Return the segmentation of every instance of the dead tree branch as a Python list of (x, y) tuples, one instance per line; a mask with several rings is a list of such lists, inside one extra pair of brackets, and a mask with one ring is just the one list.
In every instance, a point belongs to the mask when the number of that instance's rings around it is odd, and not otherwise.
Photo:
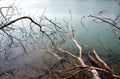
[(120, 23), (120, 18), (119, 20), (120, 16), (119, 14), (115, 19), (108, 18), (104, 18), (92, 15), (87, 16), (90, 17), (97, 19), (95, 20), (99, 20), (112, 26), (112, 28), (114, 32), (119, 38), (120, 40), (120, 26), (119, 28), (118, 23)]

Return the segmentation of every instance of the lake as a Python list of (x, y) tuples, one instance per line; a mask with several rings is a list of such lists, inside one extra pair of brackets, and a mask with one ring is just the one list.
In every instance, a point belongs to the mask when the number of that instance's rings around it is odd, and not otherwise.
[[(92, 15), (97, 15), (100, 11), (104, 12), (101, 14), (101, 16), (108, 17), (113, 19), (114, 18), (119, 14), (120, 14), (120, 6), (113, 0), (24, 0), (22, 1), (21, 1), (18, 7), (19, 9), (20, 7), (25, 14), (26, 15), (30, 15), (36, 17), (36, 18), (42, 16), (42, 15), (45, 16), (50, 19), (57, 19), (56, 21), (64, 25), (65, 25), (64, 21), (66, 21), (72, 25), (75, 31), (75, 37), (81, 45), (84, 45), (91, 48), (96, 49), (97, 49), (99, 53), (104, 55), (107, 54), (115, 55), (115, 56), (113, 59), (118, 61), (119, 63), (120, 59), (118, 55), (118, 57), (116, 55), (119, 54), (120, 50), (119, 48), (120, 46), (120, 41), (116, 35), (113, 31), (111, 26), (109, 24), (103, 23), (97, 23), (93, 22), (93, 18), (87, 17), (91, 14)], [(42, 59), (43, 55), (43, 54), (40, 53), (42, 49), (40, 48), (35, 48), (37, 49), (32, 52), (35, 52), (27, 56), (25, 56), (20, 52), (17, 54), (13, 54), (17, 52), (17, 50), (14, 50), (11, 58), (10, 58), (11, 60), (4, 62), (1, 61), (2, 64), (3, 62), (3, 68), (2, 70), (6, 69), (10, 70), (8, 69), (23, 67), (27, 64), (30, 64), (39, 67), (43, 67)], [(67, 40), (63, 47), (63, 48), (67, 49), (68, 47), (69, 49), (75, 47), (71, 40)], [(86, 17), (82, 20), (85, 26), (83, 27), (81, 23), (81, 19), (84, 15)], [(110, 50), (110, 48), (112, 52), (106, 51), (109, 50)], [(116, 56), (118, 59), (115, 59)]]

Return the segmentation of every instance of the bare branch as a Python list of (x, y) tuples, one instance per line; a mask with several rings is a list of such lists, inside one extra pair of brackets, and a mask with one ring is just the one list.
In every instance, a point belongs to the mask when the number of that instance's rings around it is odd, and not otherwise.
[[(100, 20), (111, 25), (116, 28), (120, 30), (120, 28), (118, 26), (117, 27), (115, 23), (112, 23), (107, 20), (106, 20), (103, 18), (102, 18), (95, 16), (91, 15), (88, 17), (92, 17)], [(114, 22), (114, 21), (113, 20), (113, 22)]]
[(82, 58), (82, 48), (78, 43), (73, 37), (71, 37), (76, 46), (78, 47), (79, 51), (79, 57)]

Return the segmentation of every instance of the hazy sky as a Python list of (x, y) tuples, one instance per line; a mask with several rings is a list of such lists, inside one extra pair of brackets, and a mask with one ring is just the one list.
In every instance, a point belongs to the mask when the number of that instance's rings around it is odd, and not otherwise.
[(83, 15), (94, 14), (102, 10), (104, 10), (107, 15), (111, 15), (120, 13), (120, 6), (117, 5), (114, 0), (1, 0), (4, 1), (2, 4), (0, 2), (0, 6), (4, 5), (8, 5), (13, 3), (20, 8), (22, 8), (25, 13), (28, 14), (32, 14), (41, 15), (45, 10), (45, 14), (48, 16), (67, 16), (69, 14), (69, 10), (71, 10), (73, 15), (79, 16), (77, 15)]

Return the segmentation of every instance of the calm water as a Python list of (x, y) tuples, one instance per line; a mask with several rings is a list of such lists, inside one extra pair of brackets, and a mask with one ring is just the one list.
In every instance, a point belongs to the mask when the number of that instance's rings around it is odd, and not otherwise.
[[(119, 51), (118, 45), (117, 46), (116, 42), (118, 43), (119, 41), (115, 34), (113, 32), (110, 25), (102, 23), (96, 24), (90, 21), (89, 18), (86, 17), (83, 21), (84, 21), (86, 28), (86, 29), (81, 26), (80, 21), (81, 17), (91, 15), (89, 14), (96, 15), (99, 11), (103, 11), (103, 15), (102, 16), (113, 18), (117, 15), (120, 14), (120, 6), (113, 0), (43, 0), (35, 0), (30, 2), (30, 0), (26, 5), (27, 0), (22, 2), (21, 1), (21, 5), (18, 6), (21, 7), (26, 11), (26, 15), (28, 10), (29, 13), (27, 14), (34, 14), (34, 16), (41, 15), (44, 13), (44, 16), (46, 16), (51, 19), (57, 18), (59, 22), (60, 19), (60, 23), (63, 23), (63, 19), (73, 24), (73, 26), (75, 29), (77, 37), (78, 38), (85, 44), (95, 47), (99, 45), (98, 41), (101, 41), (104, 45), (106, 47), (108, 45), (113, 48), (117, 51)], [(72, 22), (70, 19), (70, 14), (72, 17)], [(71, 10), (71, 14), (70, 12)], [(22, 4), (23, 3), (23, 6)]]
[[(104, 23), (100, 23), (96, 24), (97, 23), (92, 22), (90, 18), (86, 17), (83, 21), (85, 25), (85, 27), (82, 26), (80, 22), (81, 17), (91, 15), (89, 14), (95, 15), (100, 11), (104, 11), (104, 12), (102, 16), (113, 18), (117, 15), (120, 14), (120, 6), (113, 0), (33, 0), (23, 0), (19, 6), (18, 7), (23, 9), (23, 12), (24, 10), (26, 15), (28, 14), (36, 16), (41, 16), (42, 14), (47, 17), (51, 19), (53, 19), (57, 18), (57, 20), (64, 24), (63, 20), (65, 20), (72, 24), (75, 30), (76, 39), (80, 42), (78, 43), (85, 45), (89, 47), (94, 48), (100, 51), (99, 49), (101, 48), (112, 49), (115, 54), (119, 54), (120, 50), (119, 48), (120, 46), (120, 41), (116, 35), (113, 32), (110, 25)], [(16, 55), (15, 57), (14, 55), (9, 62), (11, 61), (11, 63), (8, 63), (8, 61), (3, 65), (9, 65), (9, 67), (7, 66), (4, 68), (8, 68), (8, 70), (11, 66), (11, 68), (24, 66), (27, 62), (27, 64), (31, 64), (36, 66), (40, 66), (42, 63), (42, 55), (40, 52), (42, 50), (38, 50), (38, 49), (33, 51), (35, 52), (31, 54), (27, 57), (22, 57), (17, 59)], [(73, 44), (71, 40), (68, 40), (64, 46), (64, 48), (72, 48), (73, 46)], [(22, 54), (18, 54), (17, 56), (22, 56)], [(102, 54), (107, 53), (105, 52), (101, 52)], [(70, 20), (70, 17), (72, 17), (72, 20)], [(16, 63), (16, 61), (18, 62), (19, 60), (19, 63)]]

